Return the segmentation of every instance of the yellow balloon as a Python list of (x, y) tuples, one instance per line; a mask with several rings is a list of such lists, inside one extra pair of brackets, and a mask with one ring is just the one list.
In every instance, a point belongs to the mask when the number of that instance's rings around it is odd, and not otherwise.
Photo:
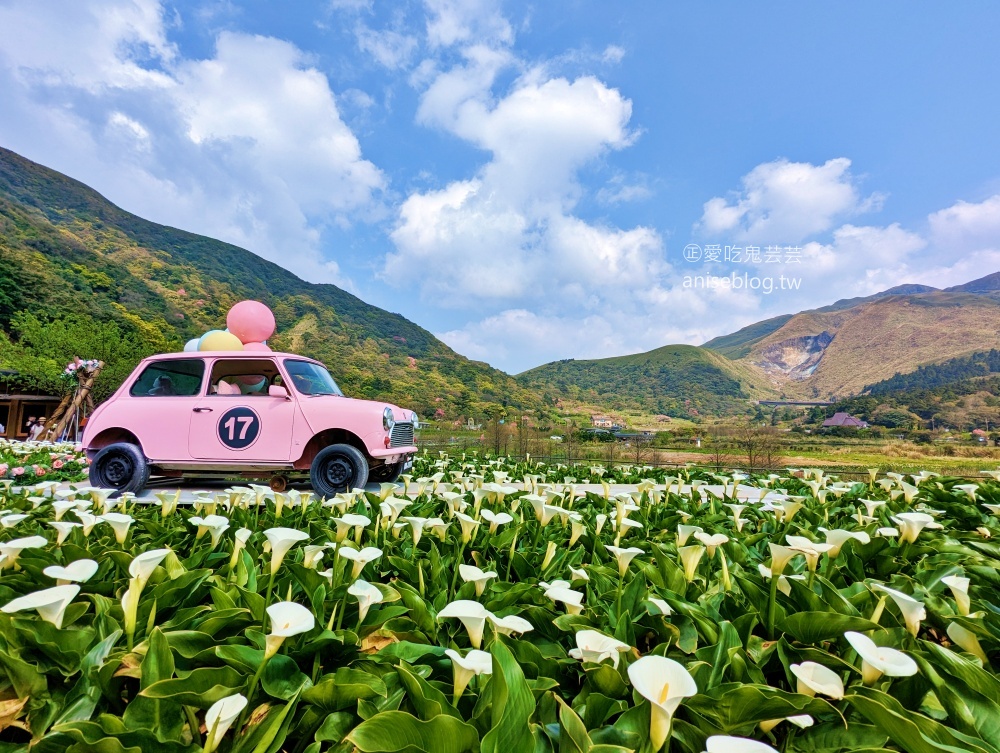
[(237, 336), (227, 332), (221, 331), (209, 333), (202, 338), (199, 347), (199, 351), (242, 351), (244, 348), (242, 343)]

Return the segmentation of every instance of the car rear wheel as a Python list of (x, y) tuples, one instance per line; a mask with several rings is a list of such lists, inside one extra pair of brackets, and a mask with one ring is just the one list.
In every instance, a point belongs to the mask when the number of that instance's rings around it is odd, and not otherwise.
[(383, 464), (370, 469), (369, 478), (370, 480), (381, 483), (394, 483), (399, 479), (403, 472), (404, 462), (401, 461), (397, 463), (387, 464)]
[(89, 479), (91, 485), (99, 488), (114, 489), (121, 493), (130, 492), (137, 495), (141, 493), (148, 481), (150, 473), (149, 465), (140, 448), (133, 444), (124, 442), (108, 445), (99, 451), (90, 466)]
[(309, 478), (316, 493), (324, 497), (329, 497), (341, 492), (364, 487), (368, 480), (369, 468), (364, 454), (354, 447), (346, 444), (335, 444), (325, 448), (317, 454), (311, 465)]

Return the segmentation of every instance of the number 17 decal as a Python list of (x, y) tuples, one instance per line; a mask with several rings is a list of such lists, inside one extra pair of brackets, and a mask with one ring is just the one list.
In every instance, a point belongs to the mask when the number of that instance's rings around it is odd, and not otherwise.
[(256, 412), (247, 407), (237, 407), (227, 411), (220, 417), (217, 429), (218, 438), (224, 446), (234, 450), (244, 450), (253, 444), (259, 436), (262, 422)]

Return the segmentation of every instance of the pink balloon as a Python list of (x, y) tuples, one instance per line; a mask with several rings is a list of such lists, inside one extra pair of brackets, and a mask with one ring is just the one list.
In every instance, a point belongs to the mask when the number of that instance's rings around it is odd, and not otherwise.
[(271, 348), (265, 344), (260, 342), (249, 342), (244, 344), (244, 350), (249, 351), (272, 352)]
[(257, 301), (245, 300), (234, 305), (227, 314), (227, 325), (230, 332), (238, 337), (242, 343), (261, 343), (273, 335), (276, 326), (273, 314), (267, 306)]

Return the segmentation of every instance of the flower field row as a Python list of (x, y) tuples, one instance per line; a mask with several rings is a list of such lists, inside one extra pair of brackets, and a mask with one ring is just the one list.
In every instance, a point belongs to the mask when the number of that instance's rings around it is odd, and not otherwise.
[(88, 462), (82, 452), (72, 443), (50, 443), (24, 442), (0, 439), (0, 480), (8, 479), (18, 483), (30, 484), (41, 481), (78, 481), (85, 478)]
[[(45, 484), (0, 492), (0, 750), (65, 751), (324, 751), (531, 752), (770, 751), (965, 751), (1000, 753), (1000, 686), (993, 663), (1000, 640), (1000, 605), (991, 600), (998, 584), (1000, 487), (992, 477), (974, 485), (925, 473), (849, 484), (814, 471), (755, 479), (697, 472), (648, 474), (630, 494), (582, 492), (563, 470), (533, 463), (443, 456), (421, 459), (402, 489), (386, 483), (380, 493), (350, 492), (326, 500), (254, 486), (201, 494), (192, 508), (177, 506), (178, 494), (160, 492), (154, 506), (83, 487), (66, 490)], [(597, 468), (589, 478), (626, 480)]]

